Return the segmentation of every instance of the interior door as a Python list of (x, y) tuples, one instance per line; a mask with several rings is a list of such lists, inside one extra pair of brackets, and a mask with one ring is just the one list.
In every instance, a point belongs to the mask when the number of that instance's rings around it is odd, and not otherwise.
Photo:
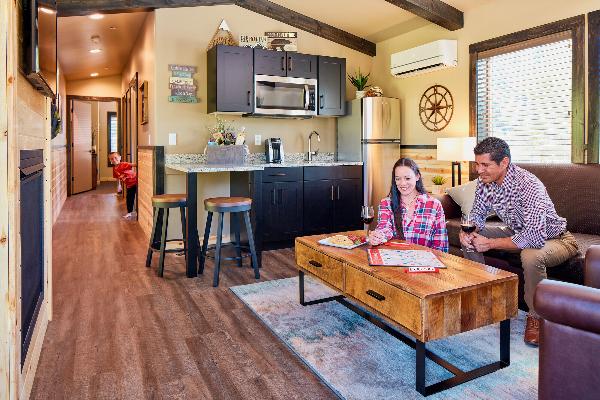
[(92, 110), (92, 103), (73, 99), (72, 114), (72, 175), (73, 179), (72, 186), (72, 194), (75, 194), (87, 191), (92, 190), (92, 122), (91, 118)]

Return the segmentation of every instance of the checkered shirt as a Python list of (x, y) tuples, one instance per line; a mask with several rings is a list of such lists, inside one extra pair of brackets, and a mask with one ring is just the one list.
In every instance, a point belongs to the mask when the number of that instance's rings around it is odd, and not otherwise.
[(549, 196), (543, 183), (533, 174), (510, 163), (507, 172), (501, 185), (494, 182), (485, 185), (478, 179), (474, 204), (470, 216), (480, 231), (484, 228), (486, 217), (492, 210), (509, 227), (517, 233), (511, 239), (519, 249), (527, 248), (542, 248), (546, 240), (558, 237), (566, 231), (566, 219), (558, 216), (553, 203)]
[[(404, 205), (403, 208), (403, 230), (405, 239), (409, 242), (447, 252), (449, 245), (444, 212), (441, 203), (436, 199), (431, 197), (426, 194), (419, 194), (415, 201), (415, 210), (411, 220), (409, 222)], [(380, 201), (378, 216), (378, 224), (376, 229), (382, 231), (388, 240), (399, 235), (397, 233), (390, 197), (386, 197)]]

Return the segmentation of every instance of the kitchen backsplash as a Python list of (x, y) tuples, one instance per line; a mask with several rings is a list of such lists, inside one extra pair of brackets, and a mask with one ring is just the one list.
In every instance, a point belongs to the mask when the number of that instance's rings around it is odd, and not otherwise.
[[(165, 154), (165, 162), (174, 164), (175, 163), (180, 164), (203, 163), (207, 160), (204, 154)], [(331, 152), (323, 152), (313, 156), (313, 162), (330, 162), (335, 161), (335, 154)], [(265, 154), (263, 153), (250, 153), (248, 156), (248, 164), (262, 164), (266, 163)], [(285, 153), (285, 161), (290, 163), (299, 162), (306, 159), (306, 153)]]

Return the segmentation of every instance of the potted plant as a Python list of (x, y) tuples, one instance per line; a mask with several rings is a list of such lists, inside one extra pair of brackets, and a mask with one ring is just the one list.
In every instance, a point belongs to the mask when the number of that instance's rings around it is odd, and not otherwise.
[(245, 135), (243, 127), (238, 135), (235, 128), (230, 122), (220, 118), (217, 115), (215, 125), (209, 128), (209, 136), (208, 145), (205, 150), (206, 160), (207, 164), (244, 164), (246, 160), (249, 151), (245, 143)]
[(441, 194), (442, 192), (442, 186), (447, 182), (446, 178), (442, 176), (437, 175), (433, 177), (432, 178), (432, 183), (434, 184), (434, 188), (433, 193), (436, 194)]
[(370, 76), (370, 72), (366, 75), (361, 74), (360, 67), (357, 72), (353, 75), (348, 74), (348, 78), (351, 83), (356, 89), (356, 99), (363, 98), (365, 94), (365, 89), (369, 86), (368, 81)]

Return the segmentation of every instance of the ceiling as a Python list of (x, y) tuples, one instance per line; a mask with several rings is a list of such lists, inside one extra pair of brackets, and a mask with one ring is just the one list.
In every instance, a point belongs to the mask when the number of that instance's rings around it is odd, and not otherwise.
[[(130, 54), (141, 27), (147, 15), (144, 11), (135, 13), (105, 14), (103, 19), (93, 20), (86, 16), (58, 18), (58, 55), (61, 68), (67, 80), (73, 80), (90, 78), (91, 72), (97, 72), (100, 77), (120, 74)], [(95, 35), (99, 36), (99, 42), (95, 45), (90, 38)], [(93, 54), (88, 51), (94, 48), (101, 48), (102, 52)]]
[[(58, 18), (59, 62), (67, 80), (72, 80), (90, 78), (91, 72), (97, 72), (100, 77), (120, 74), (131, 51), (140, 29), (147, 15), (144, 11), (135, 13), (105, 14), (103, 19), (93, 20), (85, 16)], [(273, 2), (373, 42), (378, 42), (427, 25), (429, 22), (384, 0), (308, 0), (271, 0)], [(445, 0), (446, 3), (464, 12), (493, 0)], [(104, 50), (100, 53), (93, 54), (88, 51), (96, 46)], [(99, 44), (94, 44), (90, 38), (95, 35), (99, 35)]]

